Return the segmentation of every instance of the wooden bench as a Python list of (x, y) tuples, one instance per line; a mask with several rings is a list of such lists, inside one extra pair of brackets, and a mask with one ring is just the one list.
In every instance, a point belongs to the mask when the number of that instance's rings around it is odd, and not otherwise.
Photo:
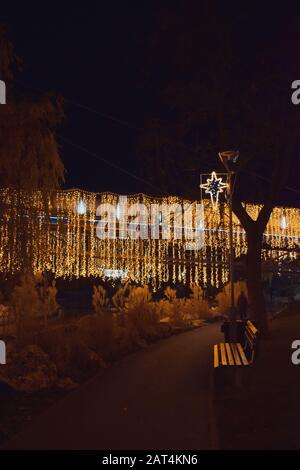
[(214, 345), (214, 367), (215, 369), (227, 367), (242, 367), (251, 365), (253, 363), (255, 355), (257, 348), (259, 333), (258, 329), (254, 325), (251, 321), (247, 321), (245, 331), (245, 339), (243, 344), (239, 343), (222, 343)]

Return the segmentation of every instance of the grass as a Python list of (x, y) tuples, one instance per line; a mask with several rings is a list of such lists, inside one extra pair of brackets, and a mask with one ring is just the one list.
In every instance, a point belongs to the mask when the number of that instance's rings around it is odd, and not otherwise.
[(300, 449), (299, 427), (300, 405), (300, 366), (293, 365), (291, 361), (291, 343), (296, 339), (300, 339), (300, 303), (295, 303), (286, 313), (270, 322), (270, 339), (261, 342), (259, 354), (256, 363), (243, 371), (242, 388), (225, 387), (219, 386), (215, 393), (216, 417), (219, 430), (219, 445), (221, 449), (257, 449), (261, 450), (276, 449)]

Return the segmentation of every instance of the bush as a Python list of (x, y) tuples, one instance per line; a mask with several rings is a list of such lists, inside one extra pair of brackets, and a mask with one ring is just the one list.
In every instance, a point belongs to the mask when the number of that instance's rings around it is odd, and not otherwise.
[(111, 351), (113, 347), (114, 337), (114, 320), (110, 314), (105, 314), (100, 316), (91, 315), (85, 316), (80, 319), (77, 324), (78, 328), (78, 333), (83, 343), (87, 345), (90, 349), (94, 351), (102, 357), (105, 358), (109, 357)]
[(175, 326), (184, 327), (191, 324), (193, 320), (203, 319), (204, 320), (209, 320), (213, 318), (212, 312), (206, 299), (204, 299), (204, 295), (202, 289), (197, 286), (191, 286), (191, 294), (190, 298), (179, 299), (176, 295), (176, 290), (167, 287), (164, 292), (166, 298), (158, 303), (158, 310), (162, 319), (171, 323)]
[(192, 284), (191, 289), (191, 296), (189, 300), (190, 308), (190, 315), (192, 319), (196, 319), (211, 320), (213, 316), (212, 311), (207, 300), (204, 297), (204, 293), (201, 287)]
[(176, 295), (176, 291), (168, 286), (164, 292), (166, 299), (162, 300), (159, 304), (160, 313), (165, 320), (167, 320), (175, 326), (184, 326), (185, 322), (186, 308), (186, 303), (185, 299), (178, 299)]
[(93, 290), (92, 303), (96, 314), (98, 315), (102, 315), (105, 311), (108, 304), (107, 294), (105, 288), (104, 288), (100, 285), (96, 286), (93, 286)]
[(126, 300), (125, 312), (127, 319), (127, 327), (142, 339), (149, 340), (153, 339), (157, 337), (159, 317), (158, 317), (156, 305), (152, 300), (152, 297), (148, 287), (144, 286), (145, 287), (134, 287), (130, 289), (127, 302)]
[(56, 300), (57, 293), (56, 282), (53, 280), (49, 285), (45, 276), (39, 288), (39, 294), (41, 302), (41, 307), (40, 305), (42, 315), (43, 315), (45, 327), (48, 323), (48, 319), (59, 311), (59, 306)]
[(10, 303), (14, 318), (16, 327), (17, 341), (19, 346), (34, 343), (36, 337), (42, 326), (41, 319), (44, 318), (44, 326), (46, 326), (49, 317), (57, 312), (59, 307), (56, 301), (57, 290), (54, 281), (49, 285), (45, 276), (40, 275), (35, 277), (32, 273), (27, 272), (22, 274), (20, 280), (20, 284), (15, 286), (10, 298)]
[(1, 368), (0, 375), (0, 380), (11, 387), (16, 391), (30, 393), (47, 389), (56, 385), (57, 381), (57, 369), (55, 365), (44, 351), (36, 345), (28, 345), (18, 351), (19, 352), (12, 352), (8, 364)]
[[(217, 293), (216, 299), (218, 306), (218, 310), (219, 314), (226, 316), (230, 315), (229, 314), (231, 301), (230, 300), (230, 283), (229, 283), (224, 286), (223, 291), (218, 294)], [(245, 281), (238, 281), (234, 283), (235, 301), (236, 302), (238, 297), (242, 291), (247, 295), (247, 286)]]
[(24, 273), (21, 277), (19, 285), (15, 286), (11, 296), (11, 306), (13, 311), (16, 328), (17, 341), (19, 346), (32, 343), (33, 342), (39, 327), (38, 322), (38, 317), (41, 307), (41, 300), (38, 292), (36, 288), (36, 282), (34, 276), (29, 273)]
[(112, 298), (112, 303), (115, 309), (118, 313), (124, 313), (124, 311), (126, 307), (126, 302), (128, 301), (128, 297), (131, 289), (128, 283), (127, 282), (124, 286), (118, 289)]
[(38, 344), (49, 356), (56, 365), (59, 376), (67, 376), (79, 382), (90, 376), (105, 365), (102, 358), (108, 357), (113, 345), (113, 332), (112, 321), (109, 316), (98, 317), (94, 315), (89, 315), (70, 325), (65, 325), (43, 331), (38, 337)]
[(71, 360), (72, 343), (72, 339), (74, 332), (70, 331), (70, 327), (62, 326), (58, 326), (60, 327), (50, 328), (39, 333), (36, 340), (37, 344), (48, 354), (52, 361), (56, 364), (57, 370), (60, 375), (65, 375), (67, 367)]

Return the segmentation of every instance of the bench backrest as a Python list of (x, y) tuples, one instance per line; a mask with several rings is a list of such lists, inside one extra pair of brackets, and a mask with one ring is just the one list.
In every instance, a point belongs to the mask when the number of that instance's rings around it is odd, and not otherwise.
[(257, 347), (259, 335), (259, 331), (250, 320), (248, 320), (246, 325), (245, 332), (245, 340), (244, 349), (248, 357), (247, 357), (250, 362), (253, 362), (255, 355), (255, 354)]

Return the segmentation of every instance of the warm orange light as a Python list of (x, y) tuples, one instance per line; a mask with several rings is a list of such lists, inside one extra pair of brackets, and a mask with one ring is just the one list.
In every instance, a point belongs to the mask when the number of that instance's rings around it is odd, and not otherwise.
[[(204, 201), (204, 246), (201, 250), (189, 252), (185, 248), (185, 241), (174, 239), (144, 240), (127, 238), (110, 240), (101, 240), (96, 237), (96, 208), (101, 203), (118, 205), (119, 195), (111, 193), (93, 193), (77, 190), (43, 192), (21, 193), (11, 190), (1, 190), (4, 211), (0, 228), (0, 270), (4, 272), (16, 272), (23, 268), (24, 250), (30, 259), (35, 273), (47, 270), (53, 272), (55, 276), (64, 278), (96, 276), (103, 277), (109, 272), (126, 272), (126, 278), (158, 288), (163, 284), (181, 282), (205, 286), (212, 284), (219, 287), (228, 281), (228, 252), (229, 248), (228, 225), (228, 206), (220, 204), (219, 209), (214, 211), (209, 200)], [(278, 248), (276, 251), (264, 251), (264, 258), (279, 258), (282, 254), (280, 248), (291, 248), (300, 241), (300, 209), (276, 207), (273, 211), (264, 236), (268, 246)], [(171, 205), (178, 203), (195, 205), (196, 201), (184, 201), (174, 197), (155, 198), (142, 194), (128, 196), (129, 204), (144, 203), (148, 208), (152, 203)], [(246, 252), (246, 240), (245, 233), (238, 220), (234, 216), (234, 239), (235, 257)], [(246, 210), (253, 219), (257, 218), (261, 206), (246, 204)], [(294, 250), (285, 255), (292, 259), (297, 255)], [(286, 221), (283, 225), (283, 215)]]

